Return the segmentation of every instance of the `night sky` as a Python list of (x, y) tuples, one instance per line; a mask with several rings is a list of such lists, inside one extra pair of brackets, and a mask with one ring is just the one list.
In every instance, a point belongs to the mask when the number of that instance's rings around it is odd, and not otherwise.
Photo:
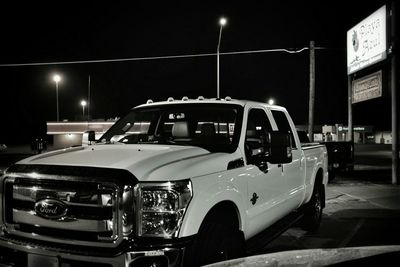
[[(314, 40), (316, 46), (327, 48), (316, 52), (316, 85), (315, 124), (347, 123), (346, 32), (387, 2), (382, 1), (303, 1), (307, 4), (291, 1), (216, 1), (207, 3), (203, 1), (150, 1), (146, 4), (139, 4), (134, 1), (119, 2), (110, 0), (108, 4), (100, 4), (96, 1), (88, 1), (84, 4), (71, 1), (17, 3), (11, 6), (2, 4), (0, 11), (0, 31), (1, 35), (0, 64), (74, 61), (216, 53), (219, 31), (218, 18), (224, 16), (229, 20), (222, 33), (221, 52), (227, 52), (282, 48), (297, 49), (308, 46), (310, 40)], [(61, 64), (42, 66), (20, 66), (10, 67), (0, 66), (0, 76), (2, 124), (0, 134), (0, 143), (29, 142), (33, 136), (45, 134), (46, 121), (56, 121), (56, 94), (52, 74), (59, 73), (62, 77), (59, 88), (60, 119), (74, 120), (82, 114), (81, 99), (87, 99), (89, 74), (91, 78), (91, 114), (93, 119), (107, 119), (121, 116), (132, 107), (143, 103), (148, 99), (165, 100), (170, 96), (180, 99), (183, 95), (194, 99), (200, 95), (207, 97), (216, 97), (216, 56), (190, 58), (134, 61), (113, 63)], [(220, 61), (221, 96), (262, 101), (272, 97), (278, 105), (285, 106), (297, 124), (307, 124), (308, 116), (309, 70), (309, 51), (296, 54), (278, 53), (264, 53), (241, 55), (222, 55)], [(379, 129), (390, 130), (390, 98), (384, 87), (384, 94), (382, 98), (354, 105), (354, 124), (374, 124)], [(386, 63), (374, 68), (387, 68)]]

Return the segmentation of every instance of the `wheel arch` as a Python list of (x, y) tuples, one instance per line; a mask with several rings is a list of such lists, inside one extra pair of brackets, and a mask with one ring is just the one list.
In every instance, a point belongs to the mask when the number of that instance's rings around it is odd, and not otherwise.
[(207, 220), (209, 219), (226, 220), (233, 223), (233, 226), (238, 228), (239, 230), (242, 229), (242, 226), (240, 213), (238, 208), (235, 203), (229, 200), (225, 200), (215, 204), (207, 213), (203, 220), (202, 224)]
[(244, 219), (240, 213), (240, 209), (234, 200), (226, 200), (215, 201), (214, 204), (209, 206), (210, 207), (203, 206), (205, 203), (191, 207), (191, 211), (188, 210), (189, 213), (186, 213), (184, 220), (181, 227), (180, 236), (187, 236), (197, 234), (200, 229), (206, 220), (214, 219), (217, 220), (226, 220), (233, 223), (233, 227), (237, 227), (239, 231), (243, 232), (244, 226)]

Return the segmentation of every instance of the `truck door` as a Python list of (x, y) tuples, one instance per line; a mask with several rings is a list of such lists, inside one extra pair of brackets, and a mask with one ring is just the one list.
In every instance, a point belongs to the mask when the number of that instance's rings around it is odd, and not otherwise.
[(290, 126), (290, 120), (285, 112), (280, 110), (273, 110), (272, 108), (271, 112), (279, 131), (282, 132), (289, 133), (291, 138), (292, 150), (292, 163), (282, 164), (283, 174), (287, 185), (286, 200), (286, 208), (292, 210), (297, 208), (303, 200), (305, 187), (305, 171), (302, 152), (301, 147), (297, 140), (295, 138), (293, 131), (294, 128)]
[(280, 204), (284, 201), (286, 190), (287, 192), (285, 178), (283, 175), (282, 168), (276, 164), (267, 163), (263, 149), (268, 139), (268, 132), (272, 131), (271, 123), (264, 109), (258, 108), (253, 108), (249, 110), (246, 130), (245, 145), (246, 163), (247, 161), (246, 172), (248, 179), (248, 192), (247, 196), (248, 220), (248, 232), (250, 236), (264, 229), (285, 215), (286, 211), (280, 208)]

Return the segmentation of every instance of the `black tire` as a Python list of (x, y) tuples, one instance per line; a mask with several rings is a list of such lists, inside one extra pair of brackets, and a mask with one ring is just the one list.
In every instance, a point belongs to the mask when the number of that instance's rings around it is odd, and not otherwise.
[(309, 202), (309, 203), (306, 204), (302, 221), (302, 228), (305, 230), (310, 231), (314, 231), (318, 230), (319, 227), (321, 222), (322, 216), (323, 204), (323, 200), (322, 198), (323, 196), (321, 188), (323, 186), (320, 184), (315, 184), (312, 196)]
[(223, 222), (210, 218), (206, 219), (202, 225), (198, 234), (194, 242), (185, 252), (184, 266), (200, 266), (221, 261), (237, 258), (245, 256), (245, 249), (243, 233), (232, 223)]

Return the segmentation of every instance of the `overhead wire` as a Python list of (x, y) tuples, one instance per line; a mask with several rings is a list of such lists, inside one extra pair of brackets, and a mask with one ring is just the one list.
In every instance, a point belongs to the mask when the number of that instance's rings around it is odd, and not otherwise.
[[(189, 58), (202, 57), (217, 56), (217, 53), (203, 53), (199, 54), (176, 55), (164, 56), (137, 57), (127, 58), (105, 59), (86, 60), (70, 61), (43, 62), (21, 63), (0, 64), (0, 67), (12, 67), (35, 66), (58, 65), (79, 64), (89, 64), (104, 63), (125, 62), (134, 61), (155, 60), (170, 59)], [(219, 53), (219, 55), (228, 55), (251, 54), (262, 53), (279, 52), (283, 52), (291, 54), (301, 53), (302, 52), (309, 49), (309, 47), (304, 47), (300, 49), (285, 49), (281, 48), (275, 49), (251, 50), (242, 51), (224, 52)], [(315, 49), (328, 49), (325, 47), (315, 47)]]

